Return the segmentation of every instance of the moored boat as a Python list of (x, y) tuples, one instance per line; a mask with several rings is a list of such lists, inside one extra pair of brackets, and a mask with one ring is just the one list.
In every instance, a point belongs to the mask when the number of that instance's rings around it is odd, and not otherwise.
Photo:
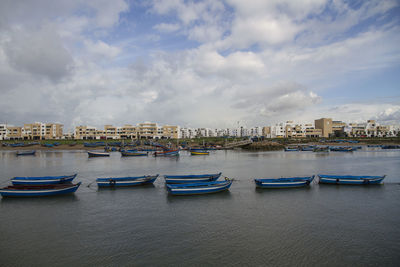
[(151, 175), (144, 176), (130, 177), (121, 177), (113, 178), (115, 177), (105, 178), (100, 178), (96, 179), (97, 185), (100, 187), (111, 187), (128, 186), (132, 186), (148, 184), (152, 184), (158, 178), (159, 174), (151, 176)]
[(258, 179), (254, 179), (255, 182), (257, 187), (262, 188), (288, 188), (301, 187), (305, 186), (310, 185), (313, 180), (315, 176), (313, 175), (314, 176), (301, 177), (279, 178), (270, 178)]
[(164, 175), (165, 181), (165, 182), (169, 184), (172, 183), (194, 183), (201, 182), (214, 181), (218, 179), (221, 175), (223, 173), (219, 172), (221, 173), (211, 174), (189, 175)]
[(93, 151), (89, 151), (87, 152), (89, 157), (106, 157), (110, 156), (110, 153), (106, 152)]
[(158, 151), (154, 152), (154, 156), (179, 156), (179, 154), (180, 150), (178, 149), (176, 150), (170, 150)]
[(287, 146), (289, 147), (285, 147), (284, 150), (284, 151), (288, 152), (293, 151), (298, 151), (299, 150), (297, 146)]
[(319, 183), (328, 184), (333, 184), (354, 185), (361, 185), (376, 184), (380, 184), (383, 180), (385, 177), (385, 175), (381, 176), (364, 176), (342, 175), (323, 175), (319, 174)]
[(129, 151), (128, 151), (121, 151), (121, 156), (125, 156), (123, 157), (130, 156), (136, 157), (141, 156), (148, 156), (148, 153), (146, 152)]
[(75, 184), (61, 184), (39, 185), (18, 185), (8, 186), (4, 188), (0, 189), (0, 194), (4, 197), (33, 197), (52, 196), (73, 193), (78, 189), (82, 182)]
[(209, 155), (209, 152), (207, 151), (201, 150), (203, 151), (190, 151), (191, 155)]
[(203, 194), (214, 193), (224, 191), (229, 189), (233, 181), (233, 180), (228, 179), (224, 181), (214, 181), (197, 183), (181, 184), (167, 184), (167, 189), (170, 194), (175, 195), (188, 195)]
[(17, 151), (16, 154), (18, 156), (35, 155), (36, 151), (34, 150), (30, 151)]
[(56, 184), (71, 183), (73, 179), (78, 175), (76, 174), (72, 174), (74, 175), (64, 176), (51, 176), (31, 177), (14, 177), (11, 181), (13, 185), (39, 185)]
[(341, 146), (337, 147), (333, 146), (334, 147), (330, 147), (330, 151), (341, 152), (352, 152), (357, 150), (357, 148), (356, 147), (348, 146)]
[(313, 151), (314, 152), (329, 152), (329, 146), (318, 146), (314, 148)]

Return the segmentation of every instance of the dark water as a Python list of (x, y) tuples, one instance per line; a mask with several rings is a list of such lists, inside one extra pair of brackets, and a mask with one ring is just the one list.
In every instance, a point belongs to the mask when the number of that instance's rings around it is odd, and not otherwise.
[[(178, 158), (121, 158), (119, 153), (113, 153), (111, 157), (88, 159), (86, 153), (77, 151), (51, 152), (40, 152), (34, 157), (16, 157), (14, 152), (0, 151), (0, 181), (4, 187), (12, 176), (64, 175), (79, 172), (76, 180), (84, 183), (74, 195), (61, 197), (30, 199), (1, 199), (0, 204), (0, 266), (9, 266), (192, 266), (371, 266), (400, 266), (400, 151), (364, 150), (359, 152), (322, 154), (309, 152), (265, 152), (217, 151), (208, 156), (190, 156), (185, 152)], [(221, 171), (225, 175), (236, 179), (229, 192), (199, 196), (169, 196), (160, 177), (153, 186), (149, 186), (114, 190), (97, 190), (96, 184), (86, 187), (98, 177), (157, 174), (215, 173)], [(252, 178), (310, 175), (319, 173), (330, 174), (355, 174), (376, 175), (387, 174), (384, 186), (344, 186), (311, 184), (310, 188), (271, 190), (257, 190)]]

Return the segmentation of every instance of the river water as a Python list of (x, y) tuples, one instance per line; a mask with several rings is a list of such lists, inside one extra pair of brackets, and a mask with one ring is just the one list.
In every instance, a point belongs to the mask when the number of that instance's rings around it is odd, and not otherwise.
[[(58, 197), (30, 199), (0, 199), (0, 266), (7, 266), (225, 266), (400, 266), (400, 151), (364, 148), (359, 151), (350, 153), (274, 152), (216, 151), (207, 156), (191, 156), (186, 152), (181, 152), (180, 158), (156, 158), (152, 157), (122, 158), (118, 152), (112, 153), (111, 158), (89, 158), (84, 151), (37, 152), (36, 156), (15, 157), (15, 152), (0, 150), (0, 183), (5, 187), (13, 176), (33, 176), (79, 174), (75, 180), (83, 183), (75, 194)], [(98, 190), (94, 180), (99, 177), (113, 177), (155, 174), (184, 174), (215, 173), (220, 171), (226, 176), (236, 179), (229, 191), (215, 194), (194, 196), (168, 196), (162, 177), (158, 178), (154, 185), (131, 188)], [(372, 186), (344, 186), (311, 184), (310, 188), (265, 190), (255, 188), (254, 178), (303, 176), (320, 174), (387, 175), (384, 185)]]

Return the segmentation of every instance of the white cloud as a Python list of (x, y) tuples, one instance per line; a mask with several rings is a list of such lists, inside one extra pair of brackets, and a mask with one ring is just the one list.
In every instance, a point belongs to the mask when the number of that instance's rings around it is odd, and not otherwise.
[(180, 25), (175, 23), (176, 24), (168, 23), (162, 23), (155, 25), (153, 28), (161, 32), (168, 33), (176, 31), (180, 29)]
[(98, 57), (103, 57), (109, 59), (115, 58), (117, 56), (121, 53), (121, 48), (109, 45), (100, 40), (98, 40), (94, 42), (90, 40), (85, 40), (84, 43), (89, 54), (93, 54)]

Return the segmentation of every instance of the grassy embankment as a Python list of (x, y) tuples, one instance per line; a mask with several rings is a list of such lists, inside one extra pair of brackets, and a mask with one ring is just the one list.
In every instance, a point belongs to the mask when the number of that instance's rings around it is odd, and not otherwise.
[[(359, 141), (358, 145), (379, 144), (377, 145), (386, 144), (400, 144), (400, 137), (395, 137), (391, 138), (330, 138), (324, 139), (326, 142), (321, 142), (322, 138), (280, 138), (266, 139), (262, 141), (254, 142), (251, 144), (243, 147), (243, 149), (250, 150), (262, 150), (266, 151), (271, 150), (282, 150), (285, 146), (294, 144), (333, 145), (355, 145), (357, 144), (342, 143), (334, 142), (337, 140), (355, 140)], [(207, 138), (181, 139), (177, 140), (175, 139), (155, 140), (153, 141), (165, 145), (171, 144), (172, 147), (183, 146), (195, 147), (198, 146), (213, 146), (217, 145), (222, 147), (227, 143), (235, 142), (247, 139), (245, 138), (235, 138), (231, 137), (227, 138), (221, 137), (209, 137)], [(12, 149), (16, 150), (29, 149), (41, 149), (45, 150), (60, 149), (85, 149), (89, 150), (94, 148), (88, 148), (83, 146), (83, 143), (88, 142), (86, 143), (102, 142), (109, 143), (123, 141), (121, 140), (36, 140), (42, 144), (46, 143), (50, 144), (57, 143), (61, 145), (48, 148), (40, 145), (36, 145), (24, 147), (8, 147), (0, 146), (0, 149)], [(20, 141), (6, 140), (0, 142), (5, 143), (30, 143), (36, 141), (28, 140)], [(134, 142), (137, 140), (122, 140), (126, 143)], [(141, 144), (143, 145), (146, 140), (142, 139)]]

